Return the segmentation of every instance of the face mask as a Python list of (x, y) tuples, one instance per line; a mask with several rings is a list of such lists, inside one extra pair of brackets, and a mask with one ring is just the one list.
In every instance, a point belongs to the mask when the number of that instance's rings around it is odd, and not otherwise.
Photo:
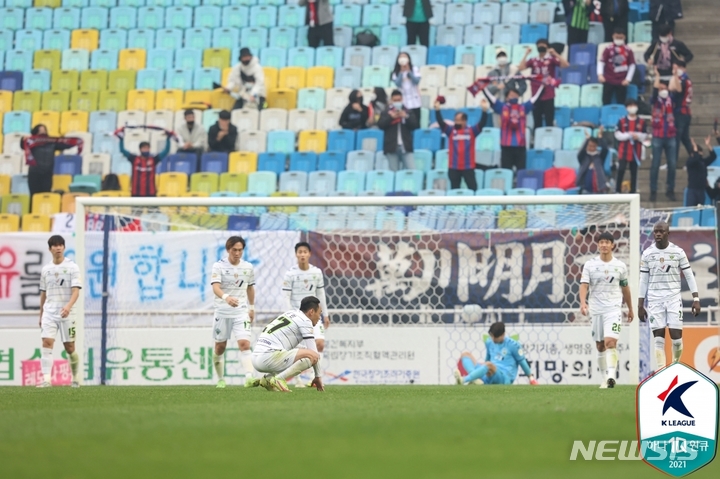
[(546, 53), (547, 51), (547, 47), (545, 46), (538, 46), (537, 49), (538, 53), (541, 54), (541, 55)]
[(457, 130), (461, 130), (463, 127), (463, 125), (458, 123), (456, 123), (455, 122), (454, 127)]
[(150, 156), (150, 152), (148, 151), (143, 151), (142, 153), (141, 151), (141, 156), (145, 157), (146, 158)]
[(613, 42), (616, 46), (621, 46), (625, 44), (625, 41), (622, 39), (614, 39)]
[(408, 58), (404, 57), (402, 57), (398, 59), (398, 63), (400, 66), (404, 66), (408, 65), (409, 61)]
[(242, 65), (247, 66), (250, 64), (251, 60), (241, 60)]
[(508, 103), (513, 104), (517, 104), (518, 102), (518, 98), (512, 98), (514, 99), (510, 99), (509, 98)]
[(669, 91), (667, 90), (660, 90), (658, 94), (660, 98), (665, 99), (667, 99), (669, 95)]
[(362, 105), (363, 103), (363, 97), (357, 97), (356, 99), (356, 103)]
[(627, 108), (627, 112), (629, 115), (633, 115), (637, 114), (638, 109), (639, 108), (635, 106), (631, 106)]
[(587, 151), (587, 154), (591, 156), (595, 156), (599, 154), (599, 151), (597, 150), (593, 151)]
[(187, 125), (189, 129), (192, 129), (194, 127), (194, 123), (196, 122), (192, 121), (187, 121)]
[(676, 71), (676, 76), (681, 77), (684, 73), (684, 71), (683, 70), (678, 68)]
[(507, 57), (498, 57), (497, 60), (498, 65), (503, 66), (507, 65), (508, 64), (508, 60)]
[(403, 106), (403, 103), (401, 102), (393, 102), (393, 107), (397, 110), (402, 110)]
[(669, 39), (670, 38), (666, 36), (664, 37), (659, 37), (660, 42), (663, 43), (668, 43)]

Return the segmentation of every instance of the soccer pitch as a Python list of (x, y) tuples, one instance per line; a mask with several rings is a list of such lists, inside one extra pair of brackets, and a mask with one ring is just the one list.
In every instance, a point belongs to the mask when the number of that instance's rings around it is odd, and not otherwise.
[[(494, 386), (490, 387), (408, 386), (330, 387), (323, 393), (306, 389), (284, 394), (236, 387), (219, 390), (212, 387), (101, 387), (36, 389), (32, 388), (1, 388), (0, 393), (0, 478), (44, 477), (103, 478), (211, 477), (228, 475), (257, 478), (289, 477), (338, 478), (602, 478), (655, 478), (665, 476), (640, 461), (569, 461), (573, 440), (635, 440), (635, 387), (618, 387), (612, 391), (580, 386)], [(720, 473), (720, 459), (694, 474), (692, 478), (717, 478)]]

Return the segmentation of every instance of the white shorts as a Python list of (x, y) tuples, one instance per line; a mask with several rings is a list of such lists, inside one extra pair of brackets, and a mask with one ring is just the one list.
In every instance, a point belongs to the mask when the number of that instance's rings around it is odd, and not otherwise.
[(236, 318), (215, 318), (213, 329), (213, 337), (216, 342), (224, 342), (229, 340), (232, 333), (236, 340), (251, 340), (251, 323), (247, 314), (246, 314)]
[(615, 311), (591, 316), (592, 332), (593, 340), (597, 342), (602, 342), (606, 338), (618, 339), (620, 334), (622, 319), (622, 313), (619, 309)]
[(257, 371), (264, 373), (271, 373), (275, 374), (284, 371), (288, 368), (295, 362), (295, 358), (298, 352), (298, 349), (294, 349), (287, 351), (273, 351), (269, 352), (265, 351), (259, 352), (253, 352), (251, 358), (253, 366)]
[(313, 331), (314, 337), (317, 340), (323, 340), (325, 339), (324, 328), (324, 324), (322, 318), (321, 318), (314, 327)]
[(75, 342), (75, 335), (76, 323), (75, 319), (72, 319), (72, 312), (70, 317), (63, 319), (58, 315), (46, 313), (44, 310), (41, 323), (41, 338), (49, 338), (55, 340), (59, 330), (62, 343)]
[(648, 316), (649, 325), (652, 330), (662, 329), (666, 328), (683, 330), (683, 307), (682, 300), (679, 298), (671, 301), (654, 301), (645, 305)]

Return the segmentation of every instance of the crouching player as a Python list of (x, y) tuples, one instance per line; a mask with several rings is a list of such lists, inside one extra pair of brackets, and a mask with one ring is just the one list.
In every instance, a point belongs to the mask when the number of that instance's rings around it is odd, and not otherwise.
[(455, 378), (458, 385), (471, 383), (478, 380), (487, 385), (508, 385), (513, 383), (517, 375), (517, 368), (521, 367), (524, 373), (528, 376), (531, 385), (538, 384), (532, 373), (521, 346), (518, 342), (511, 338), (505, 336), (505, 325), (501, 322), (495, 322), (489, 329), (490, 338), (485, 342), (486, 350), (485, 361), (478, 364), (470, 353), (463, 353), (460, 362), (467, 375), (463, 375), (459, 369), (455, 371)]
[[(309, 296), (302, 299), (299, 310), (293, 310), (283, 313), (266, 326), (258, 338), (252, 356), (252, 364), (256, 370), (266, 374), (260, 379), (255, 381), (254, 386), (262, 386), (271, 391), (290, 392), (286, 380), (299, 374), (312, 366), (315, 376), (311, 384), (319, 391), (324, 391), (319, 368), (319, 356), (313, 334), (313, 328), (321, 318), (322, 312), (319, 299), (313, 296)], [(305, 348), (297, 348), (304, 342)]]

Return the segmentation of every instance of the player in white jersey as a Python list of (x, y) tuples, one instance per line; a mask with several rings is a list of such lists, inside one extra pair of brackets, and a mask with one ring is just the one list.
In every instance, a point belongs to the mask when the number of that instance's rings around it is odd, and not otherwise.
[[(621, 308), (623, 300), (629, 309), (628, 316), (628, 322), (632, 322), (634, 315), (630, 291), (628, 284), (628, 269), (626, 264), (613, 256), (614, 238), (610, 232), (603, 232), (598, 238), (598, 248), (600, 255), (588, 261), (583, 268), (579, 293), (582, 315), (591, 315), (592, 333), (598, 352), (598, 361), (599, 369), (605, 376), (600, 388), (614, 388), (618, 361), (617, 342), (620, 332), (622, 320)], [(588, 294), (588, 288), (590, 293), (589, 301), (586, 301)]]
[(670, 228), (667, 222), (661, 221), (654, 225), (653, 234), (655, 242), (642, 253), (640, 271), (640, 288), (638, 304), (638, 316), (643, 323), (649, 317), (650, 327), (653, 333), (655, 346), (656, 371), (666, 366), (665, 343), (665, 328), (669, 329), (672, 346), (673, 362), (679, 361), (682, 351), (683, 306), (681, 295), (681, 271), (693, 295), (692, 314), (697, 317), (701, 310), (698, 288), (687, 257), (683, 249), (669, 241)]
[(327, 306), (323, 274), (320, 269), (310, 264), (311, 248), (308, 242), (300, 242), (295, 245), (295, 255), (297, 259), (297, 265), (292, 267), (285, 275), (282, 288), (287, 300), (287, 306), (291, 309), (299, 308), (302, 299), (309, 295), (315, 295), (319, 300), (325, 317), (314, 326), (314, 334), (316, 345), (322, 363), (325, 340), (324, 331), (330, 326), (330, 318)]
[(64, 257), (65, 243), (63, 236), (53, 235), (48, 239), (48, 244), (53, 260), (42, 268), (40, 283), (40, 323), (42, 343), (41, 366), (44, 379), (38, 387), (50, 387), (53, 362), (53, 347), (58, 331), (68, 356), (72, 374), (72, 387), (79, 387), (80, 381), (78, 376), (79, 362), (79, 356), (75, 349), (75, 337), (76, 319), (74, 313), (74, 306), (79, 297), (82, 286), (79, 269), (76, 263)]
[(313, 296), (309, 296), (302, 299), (299, 309), (295, 309), (284, 313), (268, 324), (258, 338), (252, 356), (253, 366), (260, 372), (266, 373), (264, 377), (254, 385), (259, 385), (271, 390), (290, 392), (285, 380), (296, 376), (307, 369), (313, 366), (315, 377), (311, 383), (319, 391), (323, 391), (324, 387), (320, 376), (319, 357), (313, 335), (313, 328), (321, 318), (322, 310), (319, 299)]
[(224, 377), (224, 365), (223, 356), (226, 349), (227, 342), (233, 334), (240, 350), (240, 360), (246, 375), (246, 385), (253, 383), (253, 372), (250, 347), (251, 333), (251, 325), (254, 319), (255, 283), (253, 266), (249, 262), (242, 260), (245, 245), (245, 241), (240, 236), (232, 236), (226, 242), (226, 249), (228, 256), (215, 263), (212, 268), (211, 283), (214, 295), (214, 317), (213, 334), (215, 345), (213, 360), (214, 367), (219, 379), (217, 384), (217, 388), (224, 388), (226, 384)]

